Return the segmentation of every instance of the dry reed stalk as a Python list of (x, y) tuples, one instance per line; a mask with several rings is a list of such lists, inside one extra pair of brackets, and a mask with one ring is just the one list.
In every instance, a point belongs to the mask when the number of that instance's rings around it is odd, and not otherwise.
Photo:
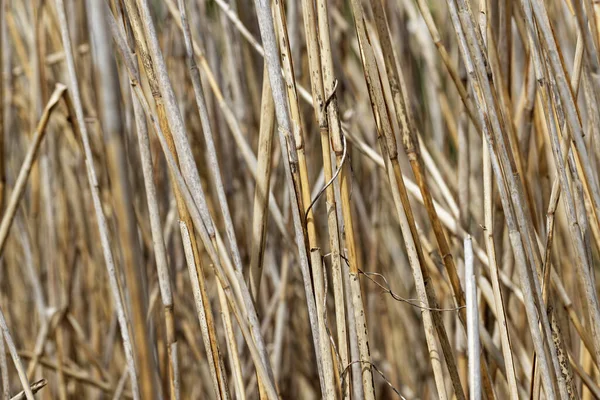
[(267, 209), (269, 201), (272, 157), (272, 144), (274, 124), (275, 117), (273, 99), (271, 93), (266, 67), (263, 76), (263, 82), (261, 106), (262, 111), (261, 116), (258, 149), (257, 181), (254, 199), (252, 234), (252, 243), (250, 263), (248, 275), (250, 287), (254, 299), (257, 301), (260, 291), (260, 285), (262, 278), (263, 265), (267, 228)]
[[(139, 100), (132, 94), (132, 98), (139, 149), (142, 166), (152, 234), (153, 247), (155, 252), (156, 262), (161, 298), (163, 304), (167, 336), (167, 349), (169, 357), (170, 393), (171, 399), (180, 399), (180, 378), (178, 373), (179, 367), (177, 360), (178, 356), (175, 328), (174, 305), (171, 285), (169, 275), (168, 264), (162, 227), (160, 219), (154, 173), (152, 166), (152, 158), (146, 120)], [(97, 11), (102, 14), (105, 9)]]
[[(242, 153), (242, 157), (255, 179), (258, 179), (257, 170), (257, 158), (244, 137), (241, 127), (232, 110), (225, 101), (223, 94), (217, 83), (216, 79), (204, 53), (196, 42), (192, 40), (194, 52), (201, 66), (207, 77), (208, 82), (229, 127), (236, 143)], [(272, 192), (269, 192), (269, 209), (281, 233), (287, 238), (288, 234), (286, 229), (279, 209)], [(184, 26), (181, 23), (181, 18), (176, 5), (173, 0), (166, 0), (169, 11), (175, 18), (176, 23), (182, 31)]]
[[(467, 325), (465, 308), (463, 308), (466, 304), (455, 264), (445, 234), (433, 203), (432, 197), (426, 180), (426, 176), (422, 169), (423, 161), (420, 156), (419, 136), (411, 115), (406, 110), (406, 86), (403, 76), (397, 67), (392, 51), (392, 47), (384, 8), (380, 2), (374, 2), (373, 8), (381, 46), (384, 56), (385, 64), (397, 118), (402, 131), (402, 137), (403, 145), (422, 195), (426, 209), (434, 231), (440, 254), (451, 282), (456, 303), (460, 307), (459, 312), (463, 326)], [(488, 393), (491, 385), (487, 377), (488, 373), (486, 362), (482, 358), (482, 367)], [(489, 338), (483, 341), (488, 349), (491, 342)]]
[[(235, 268), (241, 273), (243, 269), (237, 241), (222, 179), (207, 108), (202, 91), (202, 85), (199, 72), (196, 65), (190, 31), (187, 21), (185, 3), (181, 0), (178, 2), (182, 23), (186, 53), (196, 100), (209, 157), (209, 167), (212, 173), (213, 182), (216, 187), (217, 195), (224, 221)], [(230, 351), (229, 355), (232, 366), (234, 379), (237, 385), (239, 396), (243, 396), (243, 386), (241, 370), (238, 358), (238, 354), (228, 306), (220, 282), (217, 282), (222, 316), (226, 330), (228, 347)], [(226, 384), (222, 383), (223, 396), (228, 398)]]
[[(32, 382), (31, 389), (32, 393), (35, 394), (40, 391), (43, 387), (45, 387), (48, 383), (46, 379), (42, 379), (33, 383)], [(11, 400), (22, 400), (27, 398), (27, 395), (25, 390), (20, 392), (16, 395), (12, 397), (11, 396)]]
[(328, 330), (326, 326), (327, 314), (327, 308), (323, 270), (322, 255), (317, 236), (313, 210), (310, 206), (312, 202), (306, 157), (305, 144), (306, 140), (302, 122), (300, 118), (300, 108), (296, 88), (296, 80), (291, 56), (290, 43), (285, 15), (281, 1), (274, 11), (276, 28), (277, 26), (284, 74), (286, 80), (293, 134), (297, 149), (300, 184), (302, 212), (303, 221), (306, 226), (310, 256), (317, 319), (323, 379), (324, 384), (322, 396), (327, 399), (335, 398), (334, 377), (332, 354)]
[[(198, 281), (202, 301), (196, 303), (198, 316), (205, 348), (209, 358), (209, 367), (213, 381), (213, 387), (218, 398), (221, 394), (222, 380), (220, 354), (214, 326), (214, 319), (206, 291), (203, 266), (195, 236), (190, 237), (192, 253), (185, 253), (188, 264), (195, 265), (196, 272), (190, 271), (190, 278), (192, 282)], [(176, 145), (166, 117), (168, 113), (160, 93), (160, 86), (152, 60), (147, 40), (143, 37), (141, 16), (137, 13), (137, 8), (133, 2), (128, 1), (126, 4), (129, 20), (132, 26), (138, 49), (141, 53), (142, 61), (157, 107), (158, 119), (166, 138), (170, 151), (176, 155)], [(192, 226), (191, 218), (177, 187), (175, 187), (174, 192), (180, 219), (188, 228)], [(139, 79), (135, 74), (133, 78)], [(180, 228), (182, 235), (184, 230)], [(190, 260), (190, 255), (194, 257)]]
[[(199, 234), (207, 252), (215, 267), (215, 272), (223, 287), (229, 304), (239, 324), (251, 354), (259, 375), (265, 385), (266, 392), (269, 398), (276, 398), (275, 391), (272, 380), (272, 371), (266, 357), (266, 353), (263, 340), (257, 325), (257, 316), (251, 300), (250, 293), (239, 271), (235, 274), (232, 270), (231, 265), (224, 251), (218, 251), (222, 257), (218, 257), (208, 232), (202, 221), (201, 215), (186, 185), (158, 121), (152, 115), (147, 100), (133, 78), (133, 88), (144, 109), (144, 113), (151, 119), (167, 162), (171, 176), (176, 184), (176, 188), (181, 194), (182, 200), (189, 211), (189, 215), (195, 227)], [(127, 51), (125, 41), (115, 23), (111, 23), (111, 30), (132, 77), (137, 76), (136, 70), (130, 55)], [(232, 288), (235, 292), (236, 300), (240, 301), (245, 311), (247, 319), (243, 319), (238, 304), (234, 302)], [(225, 266), (229, 267), (227, 274), (223, 269), (221, 259), (225, 260)], [(219, 250), (223, 249), (219, 234), (215, 237), (219, 242)], [(234, 278), (230, 281), (233, 287), (226, 283), (229, 276)], [(194, 236), (189, 235), (191, 241)], [(186, 227), (185, 232), (189, 232)]]
[(6, 0), (2, 0), (0, 3), (0, 45), (3, 49), (0, 53), (0, 209), (4, 208), (6, 179), (5, 168), (5, 109), (6, 111), (4, 90), (5, 86), (5, 75), (4, 71), (6, 62), (5, 60), (9, 60), (6, 54), (7, 43), (6, 32), (6, 20), (7, 6), (8, 4)]
[[(389, 110), (384, 98), (381, 83), (382, 79), (379, 75), (373, 50), (370, 46), (363, 13), (362, 6), (356, 2), (352, 2), (353, 11), (366, 80), (373, 110), (377, 123), (378, 138), (382, 153), (387, 155), (386, 163), (390, 179), (390, 186), (396, 186), (399, 198), (395, 198), (397, 210), (409, 252), (409, 259), (422, 304), (427, 308), (438, 308), (434, 288), (429, 284), (430, 276), (424, 261), (423, 252), (416, 228), (413, 214), (409, 203), (398, 160), (398, 153), (396, 141), (389, 116)], [(451, 377), (456, 396), (464, 399), (464, 394), (461, 386), (455, 361), (444, 325), (440, 315), (437, 311), (432, 311), (431, 315), (433, 323), (438, 335)], [(444, 390), (438, 378), (438, 393), (443, 393)], [(412, 236), (412, 244), (407, 240), (407, 236)]]
[[(56, 7), (60, 25), (61, 36), (66, 56), (66, 61), (69, 78), (70, 96), (66, 98), (69, 112), (74, 119), (75, 130), (81, 137), (85, 154), (88, 179), (102, 245), (105, 262), (109, 276), (111, 292), (115, 303), (125, 351), (134, 398), (139, 400), (140, 394), (137, 380), (138, 375), (135, 363), (134, 347), (131, 337), (127, 314), (125, 310), (119, 287), (112, 251), (110, 247), (106, 218), (103, 211), (99, 192), (98, 178), (94, 166), (89, 137), (84, 119), (74, 62), (71, 50), (71, 41), (65, 13), (64, 2), (61, 0), (57, 0)], [(145, 385), (151, 384), (152, 380)]]
[[(537, 269), (539, 265), (539, 249), (532, 242), (532, 238), (527, 216), (528, 210), (522, 200), (523, 191), (517, 173), (513, 171), (514, 163), (504, 141), (501, 122), (498, 115), (492, 112), (483, 115), (483, 110), (494, 106), (493, 94), (488, 80), (481, 77), (484, 69), (482, 56), (478, 47), (477, 31), (473, 28), (470, 11), (465, 3), (461, 2), (460, 9), (452, 0), (449, 4), (456, 30), (463, 44), (461, 50), (463, 52), (469, 75), (473, 77), (472, 82), (482, 115), (492, 117), (483, 123), (489, 123), (491, 130), (484, 129), (490, 149), (490, 153), (495, 175), (497, 179), (510, 233), (510, 238), (520, 271), (522, 287), (525, 293), (529, 292), (536, 300), (532, 302), (526, 302), (526, 308), (532, 334), (539, 356), (545, 391), (547, 395), (554, 396), (555, 391), (554, 382), (556, 375), (556, 354), (549, 342), (549, 327), (545, 311), (540, 308), (541, 300), (541, 292)], [(508, 187), (505, 187), (500, 169), (500, 162), (503, 168), (509, 168), (506, 174)], [(541, 318), (542, 329), (537, 328), (537, 318)], [(514, 215), (511, 216), (511, 201), (515, 203), (514, 210)], [(498, 151), (489, 144), (497, 142)], [(506, 190), (510, 189), (510, 197)], [(525, 257), (529, 260), (530, 264), (526, 262)], [(565, 385), (561, 385), (561, 392)]]
[[(149, 399), (158, 397), (155, 365), (149, 329), (146, 322), (148, 294), (146, 273), (141, 268), (141, 254), (133, 208), (131, 186), (127, 175), (120, 172), (128, 170), (122, 133), (123, 126), (117, 103), (119, 97), (116, 64), (112, 57), (108, 32), (103, 13), (91, 25), (92, 37), (94, 41), (94, 61), (100, 107), (100, 115), (102, 130), (107, 156), (109, 175), (114, 177), (111, 182), (111, 191), (114, 197), (114, 205), (118, 222), (117, 224), (123, 257), (122, 261), (126, 279), (123, 292), (130, 294), (130, 312), (139, 366), (143, 397)], [(96, 10), (103, 10), (99, 4)]]
[(23, 366), (15, 345), (8, 328), (4, 314), (0, 308), (0, 328), (2, 331), (3, 341), (5, 341), (16, 369), (27, 400), (34, 400), (33, 393), (30, 386), (25, 370)]
[(284, 89), (284, 83), (280, 74), (281, 69), (277, 47), (273, 18), (269, 5), (263, 0), (254, 0), (261, 34), (265, 48), (265, 62), (267, 66), (275, 108), (275, 113), (277, 120), (281, 154), (288, 159), (284, 164), (288, 190), (296, 195), (290, 197), (292, 215), (296, 240), (304, 284), (311, 329), (321, 385), (321, 390), (323, 394), (327, 393), (323, 370), (319, 331), (317, 311), (313, 294), (312, 285), (309, 268), (309, 260), (307, 254), (307, 247), (305, 242), (301, 203), (301, 193), (297, 193), (300, 183), (298, 178), (299, 168), (298, 154), (289, 112), (287, 108), (286, 95)]
[(465, 262), (465, 282), (466, 293), (467, 315), (468, 345), (469, 367), (469, 398), (475, 400), (481, 400), (481, 375), (480, 362), (479, 325), (479, 317), (476, 282), (474, 266), (472, 243), (471, 238), (467, 237), (464, 242)]
[[(336, 321), (338, 341), (337, 348), (341, 365), (338, 369), (348, 364), (348, 350), (346, 328), (345, 305), (340, 250), (339, 226), (336, 211), (337, 207), (334, 188), (331, 184), (333, 177), (328, 115), (328, 109), (335, 95), (335, 86), (330, 94), (325, 94), (323, 83), (323, 73), (318, 34), (318, 24), (313, 2), (303, 1), (302, 6), (304, 21), (304, 26), (307, 38), (307, 48), (309, 60), (309, 68), (311, 80), (311, 90), (313, 94), (313, 106), (320, 133), (323, 162), (324, 179), (327, 184), (326, 190), (327, 208), (327, 218), (329, 234)], [(349, 389), (349, 382), (345, 387), (341, 388), (342, 393), (347, 393)], [(308, 205), (313, 205), (317, 198)]]
[[(341, 170), (339, 186), (344, 232), (344, 241), (348, 263), (349, 275), (345, 280), (348, 312), (353, 314), (349, 316), (350, 342), (353, 362), (357, 361), (352, 369), (354, 393), (361, 393), (367, 399), (374, 399), (373, 377), (372, 373), (367, 328), (362, 294), (358, 277), (359, 269), (359, 261), (357, 257), (355, 229), (353, 223), (352, 210), (350, 200), (349, 167), (343, 163), (347, 144), (342, 136), (338, 102), (335, 92), (336, 80), (334, 71), (330, 37), (329, 15), (327, 3), (323, 1), (316, 1), (319, 39), (321, 46), (321, 63), (324, 93), (333, 93), (327, 112), (330, 139), (333, 151), (336, 156), (336, 167)], [(356, 375), (360, 372), (360, 378)]]
[(493, 237), (494, 233), (493, 214), (492, 201), (493, 203), (493, 192), (492, 169), (487, 148), (485, 144), (482, 146), (483, 159), (484, 198), (485, 230), (486, 248), (488, 256), (490, 269), (490, 275), (494, 296), (494, 304), (499, 327), (502, 346), (501, 346), (506, 366), (506, 374), (509, 387), (509, 393), (511, 400), (518, 399), (518, 389), (511, 344), (510, 337), (506, 320), (507, 314), (500, 284), (497, 260)]
[(32, 168), (37, 158), (38, 152), (47, 131), (46, 128), (53, 110), (58, 104), (67, 89), (65, 85), (58, 83), (42, 113), (41, 117), (35, 129), (32, 142), (29, 148), (9, 199), (0, 224), (0, 255), (4, 250), (6, 241), (24, 191)]

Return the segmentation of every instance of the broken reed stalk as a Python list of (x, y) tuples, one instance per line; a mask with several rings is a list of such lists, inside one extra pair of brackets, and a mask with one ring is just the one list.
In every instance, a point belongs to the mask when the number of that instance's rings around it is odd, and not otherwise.
[(37, 159), (38, 152), (47, 131), (46, 128), (53, 110), (59, 103), (67, 88), (64, 84), (57, 84), (55, 89), (43, 111), (42, 115), (37, 125), (30, 145), (20, 170), (12, 192), (10, 196), (0, 224), (0, 255), (3, 253), (7, 238), (20, 202), (22, 197), (31, 171), (34, 164)]
[(27, 400), (34, 400), (33, 392), (32, 391), (24, 368), (21, 362), (18, 352), (7, 325), (5, 317), (3, 312), (0, 307), (0, 328), (2, 332), (2, 340), (5, 341), (12, 359), (20, 381), (26, 396)]
[(469, 398), (472, 400), (481, 400), (481, 381), (479, 331), (479, 317), (477, 293), (476, 280), (474, 265), (472, 242), (471, 238), (467, 237), (464, 241), (465, 267), (465, 281), (467, 317), (468, 346), (469, 368)]
[[(57, 84), (56, 88), (43, 111), (41, 118), (34, 133), (33, 140), (29, 148), (10, 197), (0, 225), (0, 254), (3, 252), (8, 234), (24, 191), (31, 170), (46, 132), (46, 128), (52, 112), (59, 103), (67, 88), (64, 84)], [(27, 375), (18, 355), (17, 350), (11, 336), (2, 310), (0, 308), (0, 322), (2, 330), (2, 336), (1, 340), (6, 342), (23, 387), (24, 396), (29, 400), (33, 400), (33, 393), (29, 383)], [(8, 382), (3, 378), (4, 385)], [(9, 389), (5, 386), (5, 390)]]

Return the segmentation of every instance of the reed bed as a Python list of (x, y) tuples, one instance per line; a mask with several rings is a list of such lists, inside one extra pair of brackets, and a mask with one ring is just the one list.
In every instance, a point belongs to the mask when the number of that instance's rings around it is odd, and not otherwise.
[(600, 399), (600, 309), (596, 276), (600, 259), (600, 2), (593, 0), (274, 0), (0, 0), (0, 383), (2, 400), (27, 399), (419, 399)]

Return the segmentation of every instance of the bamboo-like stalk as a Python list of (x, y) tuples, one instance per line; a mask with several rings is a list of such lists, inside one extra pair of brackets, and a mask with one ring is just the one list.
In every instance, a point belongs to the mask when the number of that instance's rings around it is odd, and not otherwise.
[(280, 50), (282, 57), (284, 76), (286, 78), (291, 120), (298, 158), (302, 210), (307, 233), (315, 301), (318, 329), (324, 388), (323, 397), (332, 400), (335, 396), (333, 362), (328, 329), (326, 325), (327, 313), (324, 278), (320, 247), (318, 241), (313, 210), (309, 207), (312, 203), (306, 156), (306, 148), (303, 125), (301, 120), (299, 102), (296, 90), (296, 81), (293, 62), (291, 56), (290, 41), (282, 2), (274, 9), (275, 23), (279, 33)]
[(321, 349), (316, 306), (312, 291), (312, 284), (309, 269), (309, 262), (304, 235), (303, 221), (298, 200), (302, 198), (298, 190), (299, 181), (296, 177), (299, 171), (298, 154), (293, 135), (292, 126), (287, 104), (283, 81), (280, 73), (281, 69), (275, 35), (274, 23), (269, 4), (263, 0), (255, 0), (255, 6), (265, 49), (265, 61), (267, 66), (275, 108), (275, 113), (277, 120), (281, 153), (288, 160), (284, 164), (287, 184), (291, 193), (296, 194), (289, 199), (292, 203), (291, 209), (294, 225), (296, 244), (298, 249), (305, 290), (307, 305), (321, 385), (323, 396), (328, 392), (324, 381)]
[(467, 311), (469, 370), (469, 382), (470, 394), (469, 398), (473, 400), (481, 400), (481, 375), (480, 362), (479, 325), (479, 316), (475, 273), (474, 266), (472, 242), (471, 238), (467, 237), (464, 242), (465, 264), (465, 279)]
[[(309, 68), (311, 80), (311, 90), (313, 94), (313, 106), (320, 133), (323, 162), (324, 179), (328, 184), (333, 179), (332, 163), (327, 109), (335, 94), (335, 87), (332, 93), (325, 95), (323, 83), (323, 72), (321, 66), (322, 61), (319, 47), (318, 24), (313, 2), (303, 1), (302, 6), (304, 21), (304, 26), (307, 38), (307, 47), (309, 59)], [(326, 191), (327, 207), (326, 211), (328, 226), (331, 257), (332, 273), (338, 343), (337, 347), (341, 364), (338, 369), (348, 364), (348, 349), (346, 327), (345, 305), (340, 250), (339, 226), (337, 218), (337, 204), (333, 185), (327, 185)], [(345, 387), (341, 387), (342, 393), (349, 393), (349, 380)]]
[(489, 153), (485, 143), (482, 150), (483, 154), (484, 202), (486, 248), (490, 265), (490, 276), (493, 288), (495, 308), (499, 326), (503, 354), (506, 367), (506, 373), (509, 389), (509, 393), (511, 400), (518, 400), (518, 389), (513, 358), (509, 332), (506, 320), (506, 312), (499, 280), (499, 274), (493, 235), (494, 231), (493, 218), (493, 193), (492, 170)]

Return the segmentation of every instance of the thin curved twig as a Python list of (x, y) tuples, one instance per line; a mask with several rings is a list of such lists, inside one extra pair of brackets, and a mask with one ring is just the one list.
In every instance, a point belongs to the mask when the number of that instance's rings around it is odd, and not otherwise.
[[(345, 387), (344, 383), (347, 376), (348, 371), (351, 366), (358, 363), (363, 364), (369, 364), (383, 379), (388, 385), (401, 399), (406, 400), (406, 399), (394, 386), (387, 378), (378, 368), (375, 364), (369, 361), (361, 360), (356, 360), (358, 361), (353, 361), (349, 363), (344, 369), (341, 375), (342, 381), (342, 387)], [(346, 398), (346, 393), (343, 393), (343, 398)]]
[[(304, 221), (306, 221), (309, 213), (311, 209), (318, 200), (323, 194), (326, 190), (335, 180), (338, 176), (342, 170), (347, 157), (347, 144), (346, 139), (344, 135), (342, 135), (343, 143), (343, 153), (341, 161), (339, 166), (336, 171), (332, 177), (321, 189), (312, 201), (308, 208), (306, 210), (304, 217)], [(327, 101), (325, 104), (328, 105)]]

